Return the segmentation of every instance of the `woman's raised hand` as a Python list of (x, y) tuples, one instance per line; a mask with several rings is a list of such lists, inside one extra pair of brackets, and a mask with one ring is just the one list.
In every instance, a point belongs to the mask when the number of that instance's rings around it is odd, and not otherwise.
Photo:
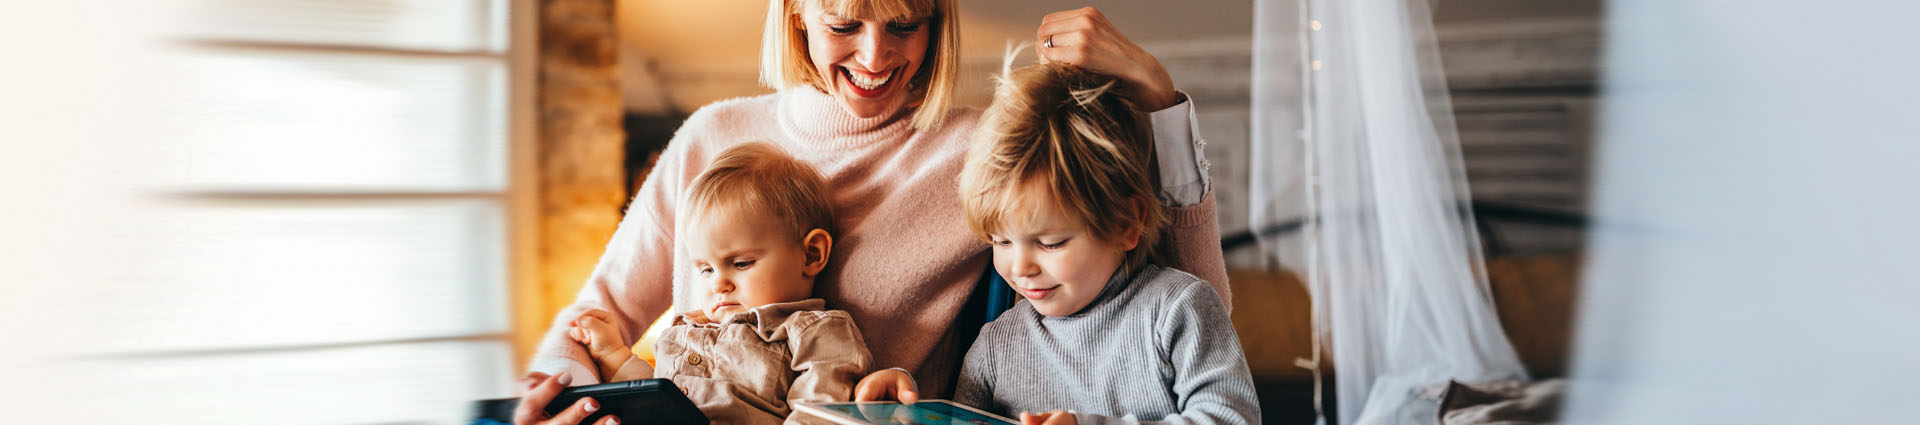
[(1091, 6), (1078, 9), (1056, 12), (1046, 15), (1038, 29), (1035, 42), (1040, 56), (1044, 61), (1065, 63), (1120, 78), (1136, 89), (1135, 95), (1145, 112), (1157, 111), (1176, 105), (1177, 97), (1171, 79), (1165, 68), (1151, 55), (1127, 39), (1097, 10)]

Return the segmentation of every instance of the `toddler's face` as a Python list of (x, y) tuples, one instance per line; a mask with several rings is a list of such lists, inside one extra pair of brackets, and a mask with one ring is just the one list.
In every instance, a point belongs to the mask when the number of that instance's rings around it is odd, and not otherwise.
[[(692, 302), (714, 320), (722, 320), (725, 316), (768, 304), (803, 300), (811, 297), (813, 277), (825, 263), (825, 259), (818, 259), (819, 267), (811, 267), (806, 237), (793, 235), (765, 212), (715, 205), (689, 227), (684, 244), (691, 258)], [(825, 231), (814, 230), (823, 236)]]
[(1051, 192), (1029, 183), (1016, 194), (1027, 203), (1004, 215), (1008, 220), (990, 239), (996, 271), (1041, 314), (1052, 317), (1071, 315), (1085, 308), (1105, 287), (1108, 281), (1121, 265), (1127, 252), (1137, 244), (1138, 238), (1100, 237), (1055, 207)]

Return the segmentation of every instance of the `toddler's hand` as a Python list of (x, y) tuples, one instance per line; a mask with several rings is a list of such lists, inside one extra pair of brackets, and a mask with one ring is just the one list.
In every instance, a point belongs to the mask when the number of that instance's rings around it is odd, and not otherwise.
[(609, 377), (632, 357), (631, 344), (624, 340), (624, 333), (619, 321), (615, 320), (610, 312), (593, 308), (570, 322), (571, 328), (568, 334), (570, 338), (586, 347), (597, 365), (602, 377)]
[(910, 375), (899, 369), (887, 369), (875, 372), (863, 378), (857, 383), (854, 393), (854, 401), (874, 401), (897, 400), (904, 404), (916, 403), (918, 399), (916, 382)]
[(1073, 414), (1060, 410), (1038, 414), (1033, 414), (1026, 412), (1022, 412), (1019, 419), (1022, 425), (1077, 425), (1077, 419)]

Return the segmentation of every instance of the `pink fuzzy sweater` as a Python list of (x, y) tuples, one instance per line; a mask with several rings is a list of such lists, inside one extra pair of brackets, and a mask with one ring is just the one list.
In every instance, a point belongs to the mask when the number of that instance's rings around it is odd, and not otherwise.
[[(875, 370), (897, 366), (913, 372), (925, 397), (945, 397), (965, 342), (956, 341), (956, 317), (990, 263), (989, 245), (975, 237), (966, 226), (957, 193), (957, 178), (970, 135), (980, 114), (975, 108), (954, 108), (941, 128), (914, 130), (907, 112), (886, 118), (860, 119), (845, 112), (833, 99), (808, 87), (767, 95), (716, 102), (695, 112), (679, 130), (640, 189), (588, 282), (571, 305), (560, 312), (533, 359), (531, 369), (547, 373), (593, 370), (587, 353), (566, 337), (566, 322), (591, 308), (605, 309), (621, 319), (631, 342), (670, 306), (685, 312), (687, 285), (676, 283), (675, 265), (685, 263), (686, 254), (675, 243), (675, 210), (684, 188), (718, 152), (742, 142), (769, 141), (816, 168), (827, 180), (839, 226), (829, 266), (816, 282), (814, 295), (851, 314), (875, 357)], [(1166, 264), (1208, 280), (1227, 304), (1231, 304), (1212, 198), (1210, 193), (1197, 205), (1170, 208)], [(592, 383), (591, 377), (575, 376), (575, 384)]]

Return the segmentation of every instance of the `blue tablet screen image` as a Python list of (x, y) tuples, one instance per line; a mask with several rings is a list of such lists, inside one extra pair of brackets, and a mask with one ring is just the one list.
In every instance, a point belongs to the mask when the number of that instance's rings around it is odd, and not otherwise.
[(1009, 422), (981, 414), (955, 405), (942, 402), (922, 402), (911, 405), (889, 404), (830, 404), (822, 407), (869, 423), (881, 425), (952, 425), (967, 424), (990, 425), (1016, 425)]

